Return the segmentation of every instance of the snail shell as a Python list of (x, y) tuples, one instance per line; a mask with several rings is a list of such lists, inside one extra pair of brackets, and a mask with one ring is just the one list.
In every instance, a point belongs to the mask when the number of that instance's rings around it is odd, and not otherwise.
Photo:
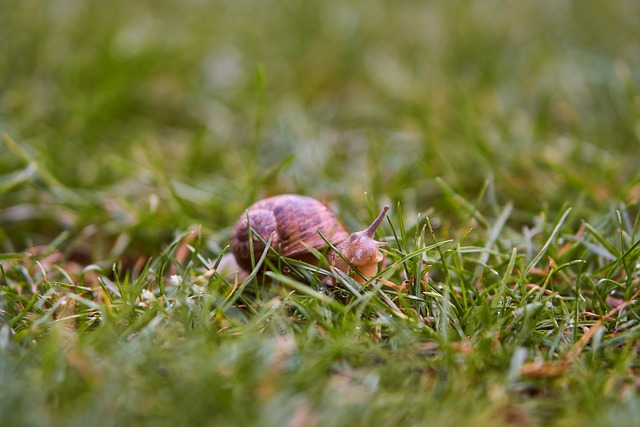
[[(310, 254), (305, 245), (321, 250), (326, 247), (326, 243), (318, 233), (319, 232), (335, 245), (345, 240), (349, 235), (339, 221), (336, 215), (324, 204), (314, 198), (298, 195), (286, 194), (263, 199), (250, 206), (247, 210), (237, 221), (233, 231), (231, 248), (239, 266), (248, 271), (252, 270), (249, 236), (249, 226), (247, 222), (247, 216), (254, 233), (258, 234), (266, 243), (273, 232), (272, 246), (283, 256), (307, 260)], [(254, 262), (258, 261), (265, 248), (264, 244), (257, 235), (253, 235), (253, 242)]]

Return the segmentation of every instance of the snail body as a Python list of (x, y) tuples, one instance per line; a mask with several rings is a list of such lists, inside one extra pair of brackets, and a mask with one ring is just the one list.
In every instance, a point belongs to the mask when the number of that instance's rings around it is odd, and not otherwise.
[(322, 251), (328, 247), (320, 233), (339, 251), (328, 250), (326, 256), (330, 265), (348, 274), (353, 273), (352, 264), (360, 273), (353, 276), (358, 282), (363, 283), (377, 272), (378, 264), (384, 257), (378, 248), (387, 244), (373, 240), (373, 235), (389, 209), (385, 207), (376, 220), (365, 230), (351, 234), (345, 230), (334, 212), (321, 202), (310, 197), (290, 194), (284, 194), (261, 200), (251, 205), (237, 221), (233, 230), (231, 246), (232, 252), (239, 267), (246, 271), (252, 270), (252, 249), (254, 263), (258, 261), (265, 249), (265, 244), (271, 237), (271, 247), (283, 256), (313, 263), (317, 261), (314, 255), (309, 251), (309, 247)]

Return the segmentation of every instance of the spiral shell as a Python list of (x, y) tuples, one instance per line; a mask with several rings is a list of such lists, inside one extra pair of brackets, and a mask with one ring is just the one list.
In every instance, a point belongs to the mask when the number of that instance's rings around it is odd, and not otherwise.
[[(325, 205), (319, 201), (310, 197), (290, 194), (285, 194), (272, 197), (258, 201), (247, 209), (236, 222), (232, 237), (231, 249), (239, 266), (248, 271), (252, 270), (251, 253), (251, 246), (249, 240), (249, 223), (252, 229), (252, 233), (256, 233), (266, 242), (273, 235), (271, 246), (280, 254), (287, 257), (311, 261), (309, 251), (305, 245), (321, 250), (326, 247), (326, 243), (318, 233), (319, 232), (333, 244), (337, 245), (346, 239), (349, 235), (339, 221), (336, 215)], [(265, 248), (265, 244), (254, 234), (252, 240), (254, 262), (259, 260)]]

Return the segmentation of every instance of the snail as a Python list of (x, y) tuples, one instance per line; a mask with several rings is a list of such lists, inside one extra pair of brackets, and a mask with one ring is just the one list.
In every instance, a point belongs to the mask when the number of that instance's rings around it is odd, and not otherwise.
[[(379, 263), (385, 258), (378, 248), (388, 244), (374, 240), (374, 234), (389, 210), (388, 204), (369, 227), (362, 231), (350, 234), (343, 227), (335, 214), (323, 203), (313, 198), (294, 194), (284, 194), (261, 200), (251, 205), (237, 221), (233, 230), (231, 246), (232, 252), (239, 267), (246, 271), (251, 271), (252, 265), (251, 246), (253, 250), (253, 262), (257, 262), (265, 249), (265, 243), (271, 238), (271, 245), (280, 255), (314, 264), (318, 261), (308, 248), (313, 248), (322, 251), (328, 247), (320, 232), (338, 251), (330, 249), (326, 254), (329, 265), (348, 274), (353, 274), (355, 280), (362, 284), (377, 273)], [(252, 230), (252, 242), (249, 241), (249, 223)], [(356, 268), (357, 272), (353, 271), (352, 266)]]

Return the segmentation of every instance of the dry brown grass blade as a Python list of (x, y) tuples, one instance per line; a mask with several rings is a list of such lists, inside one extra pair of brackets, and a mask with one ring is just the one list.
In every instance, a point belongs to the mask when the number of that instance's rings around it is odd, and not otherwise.
[(548, 378), (557, 377), (564, 374), (566, 370), (578, 357), (582, 352), (588, 343), (603, 326), (606, 320), (612, 320), (614, 315), (635, 302), (636, 298), (640, 295), (640, 291), (638, 291), (627, 301), (622, 302), (600, 318), (596, 323), (589, 327), (581, 338), (562, 359), (558, 360), (546, 361), (537, 360), (523, 364), (520, 370), (520, 375), (529, 378)]
[(573, 362), (579, 355), (587, 344), (592, 338), (603, 326), (606, 319), (610, 319), (614, 315), (623, 309), (634, 303), (636, 299), (640, 294), (638, 290), (630, 299), (619, 304), (603, 316), (594, 324), (593, 324), (581, 338), (566, 355), (564, 359), (569, 363)]

